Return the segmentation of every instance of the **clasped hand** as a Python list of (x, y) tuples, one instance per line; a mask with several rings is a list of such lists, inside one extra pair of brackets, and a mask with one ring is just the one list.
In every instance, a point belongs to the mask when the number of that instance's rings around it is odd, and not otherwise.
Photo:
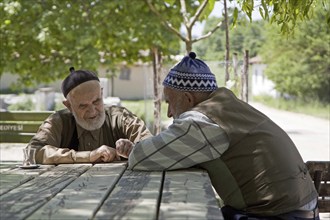
[(120, 157), (128, 158), (129, 155), (134, 145), (132, 142), (126, 139), (120, 139), (116, 141), (116, 151), (117, 155), (122, 156)]
[(126, 158), (128, 158), (129, 154), (130, 153), (132, 149), (134, 144), (130, 141), (126, 139), (120, 139), (116, 141), (116, 149), (113, 148), (108, 146), (104, 145), (90, 152), (90, 160), (92, 163), (99, 162), (112, 162), (115, 160), (120, 160), (120, 156)]
[(120, 160), (120, 158), (118, 154), (117, 156), (116, 149), (113, 148), (105, 145), (102, 145), (102, 146), (92, 151), (91, 150), (90, 156), (90, 160), (92, 163), (97, 162), (111, 162), (115, 160)]

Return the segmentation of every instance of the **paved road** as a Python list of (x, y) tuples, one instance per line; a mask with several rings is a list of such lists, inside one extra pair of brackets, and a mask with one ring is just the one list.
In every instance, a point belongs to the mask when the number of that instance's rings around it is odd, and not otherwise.
[(265, 114), (286, 131), (296, 145), (301, 155), (305, 161), (312, 160), (330, 160), (330, 120), (322, 119), (302, 114), (295, 113), (274, 109), (258, 103), (251, 103), (252, 107), (253, 106)]
[[(330, 160), (330, 142), (329, 138), (330, 130), (330, 121), (306, 115), (300, 114), (284, 111), (274, 109), (258, 103), (251, 103), (251, 105), (258, 109), (269, 117), (286, 131), (292, 139), (296, 145), (304, 160), (304, 161), (313, 160)], [(0, 160), (20, 160), (22, 157), (22, 148), (26, 145), (18, 144), (14, 145), (1, 144), (0, 149)]]

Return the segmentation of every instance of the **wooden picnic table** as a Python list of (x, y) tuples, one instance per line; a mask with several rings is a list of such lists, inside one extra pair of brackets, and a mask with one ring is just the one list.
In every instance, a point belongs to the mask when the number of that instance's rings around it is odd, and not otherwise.
[(116, 162), (114, 163), (90, 164), (78, 164), (42, 165), (36, 169), (22, 169), (13, 164), (0, 163), (0, 219), (44, 219), (141, 219), (145, 220), (152, 219), (215, 219), (219, 220), (223, 218), (208, 175), (206, 171), (198, 169), (190, 169), (173, 171), (159, 172), (132, 171), (126, 169), (126, 162)]

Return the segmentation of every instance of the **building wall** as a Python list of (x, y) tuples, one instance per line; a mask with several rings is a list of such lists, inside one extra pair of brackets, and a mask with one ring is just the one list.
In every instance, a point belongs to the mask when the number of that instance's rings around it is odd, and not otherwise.
[[(113, 80), (113, 84), (111, 81), (112, 79), (107, 77), (106, 71), (104, 67), (99, 69), (98, 72), (101, 83), (102, 84), (104, 97), (112, 96), (117, 97), (121, 99), (137, 99), (152, 98), (154, 93), (153, 90), (153, 73), (151, 65), (135, 65), (123, 68), (121, 72)], [(0, 81), (0, 90), (3, 91), (8, 89), (12, 83), (15, 83), (18, 77), (15, 75), (6, 73), (1, 76)], [(30, 89), (31, 91), (35, 91), (41, 88), (47, 87), (51, 87), (56, 92), (61, 92), (61, 84), (62, 80), (59, 80), (49, 84), (41, 84)]]
[[(118, 97), (121, 99), (129, 99), (134, 100), (148, 98), (146, 99), (152, 98), (154, 93), (153, 90), (153, 73), (151, 65), (135, 65), (133, 66), (125, 67), (121, 68), (121, 70), (114, 79), (109, 78), (105, 78), (104, 85), (104, 92), (111, 96)], [(98, 72), (100, 77), (106, 77), (106, 73), (105, 68), (101, 67)]]
[(265, 76), (264, 71), (265, 70), (267, 66), (264, 64), (258, 63), (254, 63), (252, 66), (252, 86), (251, 84), (252, 90), (251, 88), (252, 94), (253, 96), (262, 95), (269, 95), (275, 97), (276, 97), (277, 93), (275, 89), (275, 87), (274, 83)]
[[(153, 74), (152, 65), (134, 65), (127, 67), (123, 66), (121, 70), (113, 80), (107, 76), (106, 68), (101, 66), (98, 72), (103, 89), (104, 98), (111, 96), (113, 97), (117, 97), (124, 100), (131, 100), (152, 99), (154, 94), (153, 87)], [(252, 74), (250, 87), (251, 87), (252, 96), (266, 94), (276, 96), (277, 92), (274, 88), (274, 83), (268, 79), (264, 74), (264, 72), (266, 65), (257, 60), (257, 62), (251, 62), (250, 69), (251, 67), (250, 73)], [(218, 86), (224, 86), (224, 68), (216, 61), (214, 62), (207, 62), (213, 72), (216, 76), (218, 82)], [(3, 74), (0, 79), (0, 90), (3, 90), (9, 87), (9, 85), (17, 80), (17, 76), (10, 74)], [(61, 85), (62, 79), (47, 85), (40, 85), (32, 91), (45, 87), (51, 87), (56, 92), (61, 92)], [(165, 67), (161, 76), (161, 82), (162, 82), (170, 67)]]

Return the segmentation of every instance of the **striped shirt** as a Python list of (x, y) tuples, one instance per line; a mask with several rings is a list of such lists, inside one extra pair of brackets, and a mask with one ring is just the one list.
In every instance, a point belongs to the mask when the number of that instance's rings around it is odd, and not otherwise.
[(143, 170), (170, 170), (188, 168), (198, 164), (218, 158), (228, 149), (229, 141), (227, 136), (224, 130), (202, 113), (195, 111), (187, 111), (174, 120), (172, 125), (167, 129), (156, 136), (148, 138), (136, 144), (130, 154), (128, 160), (128, 169)]

